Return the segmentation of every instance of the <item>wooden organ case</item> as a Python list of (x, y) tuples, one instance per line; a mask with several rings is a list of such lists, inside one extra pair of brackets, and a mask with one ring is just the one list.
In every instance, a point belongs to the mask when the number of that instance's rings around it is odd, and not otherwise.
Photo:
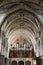
[(12, 47), (14, 48), (10, 49), (9, 56), (9, 58), (20, 58), (18, 57), (25, 58), (32, 58), (34, 55), (34, 49), (30, 50), (28, 49), (30, 48), (16, 48)]

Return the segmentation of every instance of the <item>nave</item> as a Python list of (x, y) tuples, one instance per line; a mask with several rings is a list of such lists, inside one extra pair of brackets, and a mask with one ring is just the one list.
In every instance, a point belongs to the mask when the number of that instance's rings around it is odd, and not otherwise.
[(0, 65), (43, 65), (43, 0), (0, 0)]

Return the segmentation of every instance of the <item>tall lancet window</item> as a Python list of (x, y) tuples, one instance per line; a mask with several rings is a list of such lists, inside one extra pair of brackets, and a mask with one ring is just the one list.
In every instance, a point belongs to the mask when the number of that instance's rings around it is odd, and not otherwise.
[(33, 47), (31, 43), (30, 47), (30, 51), (32, 51)]
[(26, 48), (26, 41), (25, 38), (23, 44), (24, 48)]
[(19, 48), (19, 41), (17, 39), (16, 47)]

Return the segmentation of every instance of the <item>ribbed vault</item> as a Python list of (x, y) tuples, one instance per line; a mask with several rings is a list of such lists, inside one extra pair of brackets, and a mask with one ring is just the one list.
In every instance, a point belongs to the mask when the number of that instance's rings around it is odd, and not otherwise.
[(2, 29), (5, 33), (5, 35), (8, 39), (8, 48), (10, 48), (11, 43), (13, 45), (17, 44), (14, 42), (18, 39), (23, 40), (21, 39), (25, 39), (30, 43), (28, 44), (32, 44), (34, 47), (34, 51), (35, 49), (36, 39), (36, 35), (38, 31), (39, 31), (41, 27), (41, 23), (37, 17), (35, 13), (35, 12), (32, 11), (28, 9), (27, 11), (27, 8), (24, 8), (23, 10), (22, 6), (24, 5), (21, 5), (21, 8), (19, 7), (20, 8), (16, 7), (16, 10), (14, 9), (7, 13), (7, 14), (1, 25), (1, 31)]
[[(5, 35), (5, 36), (8, 40), (8, 51), (12, 43), (13, 46), (17, 45), (16, 44), (17, 38), (20, 42), (21, 40), (20, 45), (21, 43), (22, 42), (23, 42), (24, 39), (28, 41), (28, 44), (32, 44), (34, 48), (34, 50), (36, 50), (35, 47), (36, 43), (36, 39), (37, 35), (36, 37), (37, 33), (38, 32), (39, 32), (42, 26), (43, 26), (40, 21), (40, 20), (37, 16), (37, 12), (39, 14), (41, 10), (42, 12), (43, 8), (43, 7), (40, 3), (40, 7), (39, 4), (34, 2), (29, 1), (17, 2), (19, 1), (15, 2), (6, 2), (5, 4), (5, 2), (0, 5), (0, 9), (2, 10), (3, 8), (3, 12), (7, 14), (6, 15), (4, 19), (0, 25), (2, 26), (0, 26), (2, 31), (4, 31)], [(9, 7), (8, 8), (8, 6), (9, 6)]]
[(31, 8), (36, 12), (42, 14), (43, 12), (43, 1), (41, 0), (0, 0), (0, 9), (2, 10), (3, 8), (3, 12), (6, 12), (6, 8), (7, 10), (7, 11), (13, 8), (14, 7), (21, 5), (21, 3), (24, 3), (24, 5), (28, 5), (26, 6)]

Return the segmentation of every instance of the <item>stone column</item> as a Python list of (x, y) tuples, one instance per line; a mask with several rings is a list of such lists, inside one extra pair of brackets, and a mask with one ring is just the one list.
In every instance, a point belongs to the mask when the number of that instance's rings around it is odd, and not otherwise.
[(9, 61), (9, 65), (11, 65), (12, 62), (10, 58)]
[(42, 32), (40, 31), (42, 30), (38, 31), (36, 37), (37, 35), (36, 40), (37, 44), (36, 45), (36, 54), (37, 52), (39, 57), (42, 53), (42, 43), (41, 34)]
[(7, 65), (11, 64), (10, 63), (10, 59), (7, 59)]
[(5, 38), (5, 56), (8, 57), (8, 38)]
[(25, 65), (26, 60), (25, 62), (24, 60), (24, 65)]
[(36, 60), (33, 60), (33, 64), (31, 65), (36, 65)]
[(36, 56), (38, 57), (40, 55), (39, 48), (39, 41), (37, 37), (36, 39), (36, 47), (35, 45), (36, 49)]
[(43, 34), (42, 36), (42, 31), (43, 30), (39, 31), (39, 45), (40, 49), (39, 47), (40, 55), (40, 56), (43, 55), (43, 45), (42, 38)]
[(18, 65), (18, 61), (17, 60), (17, 65)]

